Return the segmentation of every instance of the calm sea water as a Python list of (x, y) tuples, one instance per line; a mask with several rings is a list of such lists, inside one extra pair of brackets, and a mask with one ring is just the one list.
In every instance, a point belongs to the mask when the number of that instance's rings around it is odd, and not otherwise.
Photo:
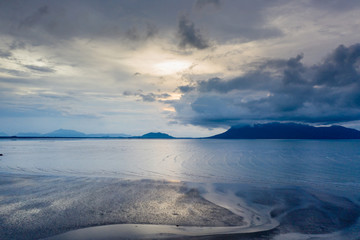
[(4, 154), (0, 161), (0, 171), (33, 174), (43, 174), (114, 177), (129, 179), (159, 179), (200, 182), (253, 183), (294, 184), (292, 185), (305, 184), (347, 186), (360, 186), (360, 140), (323, 140), (319, 141), (313, 140), (204, 140), (188, 139), (186, 140), (19, 140), (15, 141), (7, 140), (0, 141), (0, 152)]

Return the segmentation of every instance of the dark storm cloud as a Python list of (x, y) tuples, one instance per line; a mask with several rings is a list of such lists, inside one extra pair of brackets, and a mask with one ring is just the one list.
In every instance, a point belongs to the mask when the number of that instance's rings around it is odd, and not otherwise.
[(279, 59), (265, 61), (254, 70), (242, 76), (228, 80), (214, 78), (204, 81), (199, 81), (196, 87), (196, 91), (182, 92), (185, 93), (181, 99), (173, 104), (178, 113), (178, 119), (184, 123), (213, 127), (218, 126), (228, 126), (242, 122), (267, 121), (293, 121), (317, 123), (328, 123), (360, 120), (360, 43), (347, 47), (340, 45), (320, 63), (312, 66), (305, 66), (302, 62), (303, 54), (287, 60)]
[(177, 17), (179, 12), (191, 8), (193, 1), (180, 1), (175, 4), (173, 2), (165, 0), (149, 1), (134, 1), (130, 0), (118, 1), (103, 1), (99, 0), (77, 1), (65, 0), (59, 1), (33, 0), (35, 1), (18, 0), (12, 1), (0, 1), (0, 33), (11, 36), (19, 42), (25, 42), (28, 46), (53, 45), (60, 42), (59, 40), (71, 40), (75, 38), (92, 40), (108, 38), (121, 40), (123, 38), (128, 39), (145, 40), (155, 36), (161, 31), (173, 30), (175, 26)]
[(201, 92), (208, 92), (213, 91), (221, 93), (225, 93), (229, 92), (233, 90), (256, 89), (260, 90), (263, 89), (268, 89), (272, 87), (273, 80), (267, 72), (259, 71), (260, 72), (255, 71), (247, 74), (243, 76), (239, 77), (226, 81), (219, 78), (212, 78), (208, 80), (198, 82), (198, 90)]
[[(85, 2), (68, 0), (56, 1), (34, 0), (35, 1), (18, 0), (12, 1), (0, 1), (0, 33), (10, 35), (18, 42), (26, 43), (27, 46), (52, 45), (59, 43), (63, 40), (82, 39), (96, 40), (105, 38), (122, 40), (124, 38), (132, 41), (147, 40), (157, 35), (165, 37), (164, 33), (176, 31), (179, 38), (178, 44), (182, 48), (206, 49), (211, 45), (208, 40), (199, 29), (205, 28), (211, 33), (211, 37), (218, 42), (227, 41), (231, 39), (239, 39), (246, 41), (283, 36), (281, 30), (267, 24), (267, 14), (266, 9), (277, 6), (284, 2), (279, 0), (269, 1), (260, 0), (256, 1), (245, 0), (241, 1), (227, 1), (221, 2), (217, 0), (181, 1), (174, 2), (165, 0), (149, 1), (110, 1), (90, 0)], [(218, 7), (216, 13), (199, 15), (191, 8), (204, 9), (209, 7)], [(190, 15), (180, 17), (176, 23), (176, 16), (184, 12)], [(227, 19), (221, 16), (229, 16)]]
[(126, 28), (121, 24), (124, 10), (121, 5), (126, 3), (119, 3), (107, 1), (86, 1), (86, 3), (81, 1), (71, 1), (67, 0), (61, 1), (50, 1), (36, 0), (32, 1), (18, 0), (12, 1), (0, 1), (0, 32), (8, 34), (16, 38), (18, 42), (22, 41), (32, 45), (53, 44), (63, 39), (71, 39), (75, 37), (84, 38), (89, 38), (118, 37), (123, 33)]
[(201, 9), (208, 5), (211, 5), (218, 8), (220, 7), (220, 0), (197, 0), (195, 4), (195, 8), (200, 9)]
[(317, 84), (321, 85), (338, 86), (343, 86), (355, 83), (359, 83), (360, 61), (359, 57), (360, 55), (360, 44), (356, 44), (348, 47), (341, 45), (330, 55), (329, 55), (321, 65), (315, 66), (316, 74), (316, 80)]
[(209, 43), (208, 42), (202, 35), (199, 29), (196, 29), (194, 23), (189, 20), (185, 15), (184, 15), (180, 17), (178, 24), (178, 35), (180, 39), (180, 41), (179, 45), (181, 48), (192, 47), (199, 49), (204, 49), (209, 47)]
[(32, 65), (23, 65), (27, 68), (31, 70), (38, 71), (38, 72), (51, 73), (55, 72), (55, 70), (51, 68), (47, 67), (44, 67)]

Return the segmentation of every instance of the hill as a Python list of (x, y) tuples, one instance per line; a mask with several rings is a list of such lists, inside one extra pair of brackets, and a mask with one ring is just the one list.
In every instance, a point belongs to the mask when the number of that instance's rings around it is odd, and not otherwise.
[(152, 132), (145, 134), (140, 137), (140, 138), (153, 139), (172, 139), (175, 138), (165, 133), (157, 132), (158, 133)]
[[(14, 136), (18, 137), (35, 138), (40, 138), (44, 137), (49, 138), (47, 137), (62, 138), (130, 138), (131, 136), (132, 135), (122, 134), (123, 133), (115, 134), (102, 133), (92, 134), (86, 134), (78, 131), (65, 129), (59, 129), (52, 132), (44, 134), (32, 132), (28, 132), (18, 133)], [(2, 136), (1, 134), (0, 132), (0, 136)]]
[(42, 135), (42, 137), (86, 137), (86, 134), (73, 130), (61, 129), (59, 129), (52, 132), (45, 134)]
[(316, 127), (308, 125), (303, 124), (289, 123), (270, 123), (266, 124), (259, 124), (243, 126), (238, 126), (232, 127), (224, 133), (213, 136), (208, 138), (223, 139), (360, 139), (360, 131), (353, 129), (340, 126), (320, 127)]
[(42, 135), (43, 134), (32, 132), (19, 132), (21, 133), (17, 133), (16, 136), (19, 137), (41, 137)]

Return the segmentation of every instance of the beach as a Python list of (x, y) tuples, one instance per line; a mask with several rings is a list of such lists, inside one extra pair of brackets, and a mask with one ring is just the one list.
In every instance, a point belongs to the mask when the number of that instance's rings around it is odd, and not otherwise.
[[(64, 239), (180, 239), (215, 239), (225, 235), (237, 239), (269, 239), (280, 234), (327, 234), (341, 231), (355, 224), (360, 214), (360, 207), (348, 199), (329, 195), (310, 192), (297, 188), (256, 190), (233, 185), (212, 185), (212, 191), (206, 185), (177, 182), (146, 180), (124, 180), (112, 178), (95, 178), (60, 176), (44, 176), (1, 173), (0, 182), (0, 233), (1, 239), (42, 239), (57, 240)], [(233, 191), (236, 186), (238, 191)]]
[(123, 224), (127, 223), (181, 226), (217, 227), (232, 226), (242, 226), (246, 224), (243, 218), (226, 209), (212, 203), (201, 197), (196, 189), (190, 189), (181, 183), (148, 180), (130, 181), (109, 178), (83, 178), (23, 175), (2, 174), (0, 182), (0, 195), (1, 199), (0, 212), (2, 226), (0, 236), (4, 239), (38, 239), (85, 227), (114, 224)]

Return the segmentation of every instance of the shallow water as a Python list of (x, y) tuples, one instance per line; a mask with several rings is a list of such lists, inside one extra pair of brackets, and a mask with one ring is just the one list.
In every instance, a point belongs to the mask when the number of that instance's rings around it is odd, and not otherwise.
[[(357, 230), (360, 226), (356, 221), (360, 208), (360, 140), (213, 140), (201, 139), (157, 140), (124, 139), (120, 140), (103, 140), (99, 139), (73, 140), (55, 139), (57, 140), (0, 140), (0, 147), (0, 173), (6, 174), (60, 177), (62, 179), (80, 177), (87, 180), (85, 186), (92, 186), (101, 179), (114, 178), (120, 181), (131, 180), (139, 189), (138, 181), (145, 179), (181, 182), (189, 189), (197, 189), (203, 198), (234, 213), (243, 217), (249, 226), (255, 227), (268, 222), (279, 222), (280, 226), (262, 239), (358, 239)], [(11, 205), (4, 195), (0, 191), (0, 207), (6, 209)], [(44, 190), (36, 196), (49, 194)], [(158, 223), (149, 218), (146, 223)], [(247, 239), (260, 239), (256, 235)], [(87, 191), (91, 191), (92, 187), (86, 187)], [(38, 204), (48, 203), (44, 200)], [(40, 185), (32, 188), (40, 189)], [(62, 188), (55, 184), (54, 188)], [(77, 191), (84, 191), (80, 187)], [(246, 239), (241, 237), (233, 239)]]

